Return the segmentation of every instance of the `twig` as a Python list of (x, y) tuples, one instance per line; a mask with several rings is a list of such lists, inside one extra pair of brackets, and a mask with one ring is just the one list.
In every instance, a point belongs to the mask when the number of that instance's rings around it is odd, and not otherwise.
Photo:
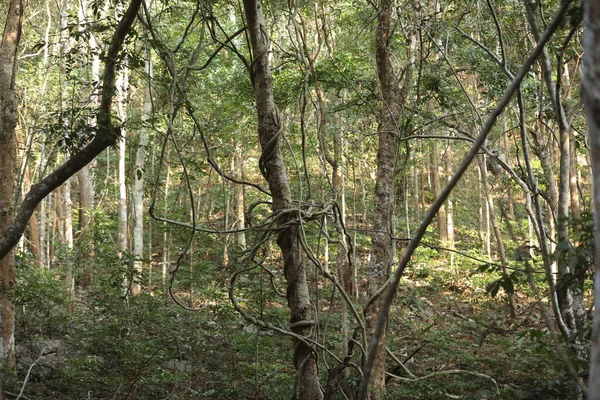
[(48, 347), (44, 347), (40, 353), (39, 357), (29, 366), (27, 373), (24, 380), (20, 391), (17, 397), (16, 396), (16, 400), (25, 399), (23, 396), (23, 393), (28, 382), (31, 373), (35, 365), (46, 355), (51, 353), (52, 352), (48, 353), (45, 352), (47, 348)]
[(439, 371), (420, 377), (410, 378), (398, 376), (387, 372), (385, 374), (393, 378), (405, 381), (414, 382), (420, 381), (431, 378), (444, 375), (459, 374), (466, 374), (478, 377), (489, 380), (494, 384), (495, 390), (497, 395), (500, 394), (498, 386), (496, 380), (492, 377), (488, 375), (478, 372), (471, 371), (458, 369), (451, 370)]

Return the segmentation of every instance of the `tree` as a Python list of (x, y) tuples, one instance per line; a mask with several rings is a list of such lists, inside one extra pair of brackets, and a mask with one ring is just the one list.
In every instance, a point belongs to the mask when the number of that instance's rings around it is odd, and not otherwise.
[[(9, 4), (5, 30), (0, 49), (0, 177), (0, 232), (7, 232), (11, 225), (14, 215), (13, 204), (14, 194), (16, 146), (15, 128), (17, 124), (17, 102), (15, 94), (15, 79), (17, 71), (17, 54), (21, 37), (23, 15), (25, 4), (22, 0), (12, 0)], [(4, 368), (13, 369), (15, 365), (14, 345), (14, 308), (12, 298), (12, 291), (15, 281), (15, 264), (14, 254), (11, 250), (15, 243), (0, 256), (0, 359)]]
[(278, 233), (277, 242), (283, 255), (284, 271), (287, 282), (287, 299), (290, 310), (290, 327), (299, 337), (295, 339), (294, 362), (298, 376), (295, 394), (298, 399), (322, 399), (323, 395), (319, 384), (316, 358), (312, 347), (299, 338), (309, 336), (314, 324), (311, 305), (297, 223), (293, 221), (300, 217), (292, 201), (289, 181), (280, 148), (280, 141), (283, 125), (273, 97), (272, 82), (269, 59), (270, 43), (262, 12), (262, 4), (256, 0), (244, 0), (244, 7), (254, 60), (251, 75), (255, 92), (258, 117), (258, 133), (262, 151), (259, 163), (262, 174), (268, 182), (273, 200), (273, 210), (279, 214), (277, 220), (278, 226), (286, 226)]
[[(404, 79), (400, 81), (392, 63), (393, 57), (391, 46), (393, 42), (394, 26), (394, 5), (392, 1), (384, 0), (378, 4), (378, 24), (376, 42), (376, 65), (381, 94), (381, 106), (377, 118), (378, 130), (377, 167), (373, 214), (371, 251), (368, 294), (370, 298), (366, 307), (365, 320), (367, 336), (371, 337), (374, 333), (377, 321), (382, 312), (383, 299), (382, 292), (386, 286), (393, 260), (392, 250), (396, 245), (392, 238), (393, 234), (394, 179), (397, 173), (398, 144), (397, 139), (400, 134), (400, 112), (408, 97), (408, 91), (412, 83), (412, 66), (409, 59), (405, 68)], [(383, 332), (377, 347), (369, 386), (378, 392), (385, 387), (385, 362), (386, 346), (385, 333)], [(379, 398), (376, 391), (373, 398)]]
[[(14, 367), (14, 308), (11, 297), (11, 292), (15, 281), (14, 258), (12, 250), (23, 234), (31, 216), (39, 203), (55, 189), (64, 183), (109, 146), (114, 145), (120, 136), (118, 131), (111, 124), (111, 109), (114, 90), (115, 70), (123, 41), (135, 19), (141, 0), (132, 0), (127, 10), (116, 28), (106, 57), (101, 106), (98, 113), (98, 131), (93, 140), (80, 151), (69, 158), (62, 166), (33, 186), (26, 196), (17, 215), (13, 218), (12, 203), (14, 197), (13, 188), (14, 179), (0, 179), (0, 199), (4, 207), (0, 215), (0, 285), (2, 285), (0, 304), (0, 334), (4, 364), (9, 368)], [(0, 85), (6, 85), (1, 88), (0, 101), (3, 113), (0, 118), (0, 175), (7, 177), (14, 176), (15, 142), (14, 130), (17, 123), (17, 106), (15, 98), (14, 85), (16, 70), (16, 56), (20, 38), (24, 3), (19, 0), (11, 1), (8, 14), (7, 25), (0, 50)]]

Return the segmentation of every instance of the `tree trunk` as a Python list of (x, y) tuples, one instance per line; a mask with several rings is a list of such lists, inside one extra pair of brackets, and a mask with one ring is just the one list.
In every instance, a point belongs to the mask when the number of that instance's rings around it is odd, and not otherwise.
[[(242, 230), (245, 229), (245, 206), (244, 185), (233, 183), (234, 187), (234, 192), (233, 196), (234, 204), (234, 210), (236, 222), (234, 227), (238, 230)], [(234, 179), (241, 181), (245, 178), (243, 176), (244, 166), (244, 159), (242, 156), (241, 148), (239, 140), (236, 137), (234, 145), (234, 164), (233, 175)], [(244, 249), (246, 246), (246, 237), (245, 232), (241, 231), (236, 234), (236, 239), (237, 245)]]
[[(487, 174), (487, 167), (485, 157), (486, 156), (482, 155), (478, 157), (478, 163), (481, 173), (483, 190), (488, 207), (490, 223), (495, 237), (499, 256), (501, 261), (503, 278), (509, 279), (508, 263), (500, 229), (495, 213), (495, 209), (489, 185)], [(510, 316), (514, 320), (517, 316), (516, 307), (513, 292), (507, 292), (507, 294)]]
[[(142, 276), (144, 241), (144, 197), (145, 159), (149, 140), (149, 136), (146, 127), (141, 127), (135, 161), (134, 192), (133, 219), (134, 217), (133, 251), (135, 259), (134, 262), (134, 275), (131, 290), (132, 295), (139, 295), (141, 291), (140, 277)], [(147, 122), (151, 118), (152, 112), (151, 83), (148, 82), (145, 89), (145, 96), (143, 112), (143, 121)], [(149, 50), (147, 51), (146, 72), (149, 80), (152, 76), (152, 63)]]
[[(118, 186), (119, 190), (118, 213), (118, 223), (117, 244), (121, 253), (128, 251), (128, 232), (127, 209), (126, 171), (125, 169), (126, 155), (126, 141), (124, 136), (118, 143)], [(119, 74), (117, 82), (117, 103), (118, 115), (122, 124), (126, 118), (125, 105), (128, 87), (128, 78), (126, 70), (122, 70)]]
[[(430, 169), (432, 185), (432, 190), (434, 197), (438, 197), (441, 191), (440, 182), (440, 171), (438, 148), (435, 140), (431, 142), (430, 153)], [(448, 241), (448, 234), (447, 217), (445, 207), (442, 205), (439, 210), (437, 216), (437, 227), (440, 246), (446, 246)]]
[[(20, 41), (23, 15), (25, 4), (20, 0), (10, 0), (4, 33), (0, 47), (0, 177), (0, 232), (4, 233), (8, 231), (14, 216), (14, 210), (13, 205), (14, 195), (16, 144), (15, 129), (18, 118), (14, 86), (17, 68), (16, 57)], [(0, 366), (9, 370), (13, 370), (15, 366), (14, 321), (13, 288), (15, 281), (15, 261), (13, 252), (9, 251), (5, 256), (0, 255)]]
[(77, 173), (77, 177), (79, 189), (79, 206), (78, 210), (79, 220), (79, 229), (77, 237), (77, 245), (80, 250), (80, 259), (82, 262), (83, 274), (80, 284), (82, 289), (88, 289), (92, 282), (92, 268), (90, 265), (94, 255), (94, 247), (92, 235), (93, 207), (93, 200), (94, 192), (92, 180), (92, 174), (90, 166), (86, 165)]
[[(264, 22), (261, 2), (254, 0), (244, 0), (244, 6), (251, 45), (254, 58), (251, 75), (255, 91), (258, 120), (258, 131), (262, 152), (259, 162), (260, 169), (267, 180), (272, 195), (274, 212), (281, 212), (277, 221), (279, 225), (290, 224), (278, 234), (277, 243), (281, 250), (284, 262), (284, 272), (287, 282), (287, 299), (290, 310), (290, 327), (293, 332), (302, 336), (310, 336), (314, 322), (304, 264), (301, 250), (298, 226), (292, 222), (299, 216), (290, 211), (294, 209), (287, 173), (280, 149), (279, 138), (283, 125), (274, 102), (269, 61), (270, 40)], [(294, 340), (294, 363), (298, 376), (295, 394), (297, 399), (323, 399), (323, 394), (320, 388), (318, 377), (317, 362), (313, 349), (303, 341)]]
[(60, 201), (57, 202), (57, 205), (60, 209), (62, 217), (62, 221), (60, 221), (62, 229), (62, 244), (68, 251), (67, 255), (65, 285), (70, 296), (74, 296), (74, 285), (73, 262), (72, 252), (74, 243), (73, 236), (72, 213), (71, 187), (69, 179), (61, 187), (59, 191), (60, 195)]
[[(86, 165), (78, 172), (77, 176), (79, 188), (79, 231), (77, 239), (77, 244), (81, 250), (80, 255), (83, 266), (83, 272), (80, 284), (82, 289), (86, 289), (92, 284), (93, 274), (93, 268), (90, 264), (94, 256), (94, 244), (91, 236), (93, 227), (93, 208), (94, 190), (92, 178), (92, 170), (90, 165)], [(100, 61), (98, 48), (94, 34), (90, 34), (84, 50), (89, 58), (91, 58), (91, 77), (92, 87), (88, 96), (91, 104), (97, 107), (99, 100), (95, 90), (95, 83), (99, 81), (99, 65)], [(81, 0), (78, 9), (78, 16), (80, 27), (80, 32), (84, 33), (87, 20), (87, 0)], [(88, 122), (93, 126), (97, 125), (95, 120), (93, 118)]]
[[(394, 7), (391, 0), (383, 0), (379, 6), (376, 45), (376, 63), (383, 104), (378, 117), (378, 137), (377, 166), (374, 202), (369, 271), (368, 293), (369, 297), (374, 296), (387, 281), (392, 261), (392, 245), (391, 233), (394, 198), (394, 180), (396, 173), (398, 121), (400, 109), (399, 82), (392, 66), (390, 44), (393, 30), (391, 24)], [(368, 385), (371, 390), (372, 399), (382, 398), (382, 391), (385, 386), (385, 372), (386, 336), (384, 331), (375, 351), (375, 356)], [(384, 297), (378, 294), (367, 306), (365, 312), (365, 321), (366, 333), (369, 338), (373, 335)]]

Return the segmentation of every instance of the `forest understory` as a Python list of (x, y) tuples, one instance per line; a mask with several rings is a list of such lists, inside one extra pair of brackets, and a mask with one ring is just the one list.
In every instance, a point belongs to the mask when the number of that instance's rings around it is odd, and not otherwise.
[(306, 400), (459, 399), (600, 400), (600, 2), (591, 0), (291, 0), (287, 1), (233, 0), (7, 0), (0, 3), (0, 15), (6, 16), (0, 49), (0, 399), (44, 400), (283, 399)]
[[(227, 296), (226, 282), (206, 282), (202, 285), (195, 284), (194, 301), (189, 301), (190, 291), (175, 293), (187, 306), (196, 307), (199, 311), (185, 310), (175, 304), (159, 286), (150, 293), (124, 300), (119, 277), (127, 271), (115, 269), (112, 282), (104, 279), (96, 288), (72, 301), (64, 295), (62, 283), (49, 273), (23, 268), (17, 304), (17, 373), (7, 381), (8, 398), (16, 398), (23, 389), (22, 399), (288, 399), (293, 385), (295, 371), (289, 360), (290, 339), (283, 335), (248, 323), (232, 308)], [(497, 274), (478, 272), (479, 263), (464, 262), (452, 272), (448, 270), (446, 258), (434, 250), (425, 250), (401, 284), (390, 314), (388, 333), (390, 350), (386, 399), (426, 400), (447, 399), (564, 399), (567, 395), (571, 378), (558, 355), (534, 295), (526, 282), (515, 292), (520, 317), (511, 320), (502, 289), (494, 298), (489, 293), (490, 284), (496, 280)], [(322, 326), (317, 326), (317, 335), (330, 350), (339, 350), (341, 319), (339, 305), (330, 303), (331, 287), (323, 287), (314, 302), (318, 307)], [(284, 328), (287, 320), (285, 300), (266, 299), (261, 308), (256, 299), (267, 295), (258, 286), (247, 289), (248, 306), (260, 307), (265, 320)], [(349, 389), (357, 390), (358, 376), (352, 373), (345, 377)], [(320, 370), (323, 380), (327, 371)]]

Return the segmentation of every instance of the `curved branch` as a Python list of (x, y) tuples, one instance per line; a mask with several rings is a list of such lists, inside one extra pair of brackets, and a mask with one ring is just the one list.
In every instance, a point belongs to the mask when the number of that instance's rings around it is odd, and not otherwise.
[(571, 1), (567, 0), (562, 3), (556, 15), (542, 36), (537, 44), (521, 67), (500, 101), (488, 117), (470, 151), (468, 152), (450, 181), (434, 202), (423, 219), (421, 224), (408, 245), (398, 266), (390, 286), (385, 296), (384, 302), (379, 314), (377, 324), (367, 350), (367, 361), (363, 371), (365, 376), (361, 380), (358, 399), (363, 400), (367, 399), (367, 389), (378, 344), (386, 324), (388, 313), (402, 274), (429, 225), (442, 205), (463, 175), (485, 141), (495, 122), (498, 117), (509, 103), (513, 95), (519, 87), (522, 80), (544, 48), (546, 43), (558, 27)]
[(86, 146), (71, 157), (57, 169), (38, 183), (32, 186), (31, 190), (28, 192), (14, 221), (0, 239), (0, 259), (3, 259), (18, 242), (23, 234), (30, 218), (38, 205), (42, 200), (100, 154), (107, 148), (115, 144), (121, 136), (120, 129), (113, 126), (111, 120), (111, 108), (115, 90), (115, 75), (120, 51), (126, 36), (134, 22), (142, 0), (131, 0), (130, 4), (114, 32), (106, 57), (100, 108), (97, 117), (97, 133), (94, 139)]

